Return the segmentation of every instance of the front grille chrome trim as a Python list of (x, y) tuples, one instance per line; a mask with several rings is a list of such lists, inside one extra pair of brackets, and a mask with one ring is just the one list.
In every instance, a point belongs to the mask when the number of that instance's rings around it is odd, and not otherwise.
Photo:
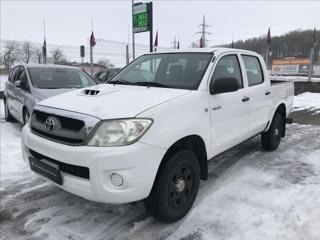
[[(96, 126), (101, 120), (97, 118), (90, 115), (74, 112), (60, 109), (37, 105), (34, 110), (31, 116), (31, 120), (30, 127), (32, 132), (37, 135), (49, 140), (57, 142), (68, 145), (84, 145), (88, 136)], [(78, 133), (73, 131), (75, 129), (69, 129), (68, 128), (66, 132), (64, 128), (59, 131), (54, 131), (50, 132), (45, 130), (44, 124), (42, 125), (36, 119), (34, 113), (39, 112), (49, 115), (47, 116), (55, 116), (68, 119), (73, 120), (79, 123), (81, 121), (83, 122), (83, 126), (81, 125), (81, 129), (78, 130)]]

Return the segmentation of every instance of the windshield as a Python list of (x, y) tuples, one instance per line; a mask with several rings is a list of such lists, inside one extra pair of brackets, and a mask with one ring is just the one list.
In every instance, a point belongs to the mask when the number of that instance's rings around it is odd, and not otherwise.
[(143, 55), (134, 61), (113, 77), (106, 83), (115, 84), (138, 85), (148, 86), (196, 90), (198, 87), (203, 76), (212, 57), (212, 53), (168, 53), (164, 54)]
[(32, 84), (36, 87), (42, 89), (49, 89), (72, 88), (81, 88), (89, 86), (96, 85), (95, 81), (86, 73), (80, 70), (76, 69), (54, 68), (46, 68), (40, 67), (42, 68), (33, 67), (28, 69)]

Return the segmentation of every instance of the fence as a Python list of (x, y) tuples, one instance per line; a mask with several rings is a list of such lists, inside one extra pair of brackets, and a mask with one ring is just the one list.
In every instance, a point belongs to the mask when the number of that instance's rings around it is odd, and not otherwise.
[[(114, 41), (113, 40), (101, 39), (98, 38), (96, 41), (96, 45), (93, 49), (93, 59), (95, 63), (101, 59), (107, 59), (117, 67), (121, 67), (126, 65), (126, 42)], [(81, 63), (80, 50), (80, 44), (77, 46), (66, 45), (50, 44), (50, 40), (47, 40), (47, 54), (49, 58), (51, 56), (50, 51), (57, 48), (61, 48), (68, 61)], [(135, 51), (135, 56), (137, 57), (145, 53), (149, 53), (149, 46), (141, 44), (136, 44)], [(84, 62), (90, 62), (89, 47), (89, 37), (85, 44), (86, 48)], [(129, 50), (130, 62), (132, 59), (132, 44), (129, 44)], [(32, 42), (33, 47), (42, 47), (42, 43), (36, 42)], [(0, 40), (1, 48), (5, 47), (6, 42), (11, 40)], [(168, 48), (158, 47), (159, 52)], [(15, 41), (21, 44), (24, 42), (22, 41)]]

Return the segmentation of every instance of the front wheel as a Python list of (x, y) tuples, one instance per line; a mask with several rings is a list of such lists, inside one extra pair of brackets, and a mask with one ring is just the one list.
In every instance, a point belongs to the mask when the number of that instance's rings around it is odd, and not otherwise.
[(149, 197), (145, 201), (145, 205), (148, 212), (157, 220), (168, 223), (176, 221), (185, 216), (192, 206), (194, 202), (198, 192), (200, 180), (200, 168), (198, 160), (194, 153), (189, 150), (179, 150), (170, 157), (160, 169)]
[(284, 129), (283, 128), (283, 123), (284, 119), (283, 119), (281, 114), (277, 112), (273, 118), (271, 125), (268, 131), (264, 133), (261, 134), (261, 141), (263, 149), (270, 151), (277, 149), (280, 143), (281, 138), (283, 134)]

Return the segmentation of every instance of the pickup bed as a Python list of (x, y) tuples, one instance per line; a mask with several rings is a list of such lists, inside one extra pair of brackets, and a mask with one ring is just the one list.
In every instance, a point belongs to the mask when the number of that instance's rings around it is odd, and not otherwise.
[(281, 138), (285, 136), (285, 124), (292, 107), (293, 95), (293, 83), (287, 82), (271, 83), (265, 64), (261, 56), (253, 52), (226, 48), (214, 48), (210, 49), (192, 49), (158, 53), (146, 54), (138, 58), (122, 69), (105, 84), (73, 91), (41, 101), (35, 107), (29, 123), (23, 128), (22, 141), (22, 149), (24, 160), (33, 171), (47, 178), (65, 190), (93, 201), (117, 204), (143, 200), (149, 213), (158, 220), (165, 222), (173, 222), (185, 216), (193, 204), (198, 192), (200, 180), (206, 180), (208, 175), (207, 162), (218, 154), (252, 137), (261, 135), (262, 148), (269, 151), (278, 149)]

